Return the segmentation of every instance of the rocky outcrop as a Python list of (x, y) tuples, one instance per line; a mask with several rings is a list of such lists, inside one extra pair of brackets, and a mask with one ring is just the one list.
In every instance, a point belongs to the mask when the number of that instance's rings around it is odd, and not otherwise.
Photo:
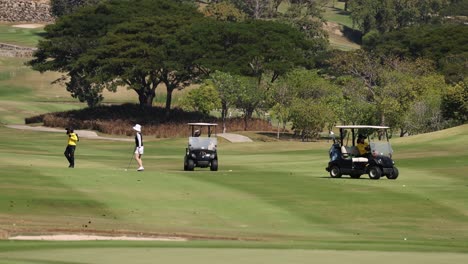
[(38, 23), (51, 22), (55, 19), (50, 14), (50, 0), (0, 0), (0, 21), (5, 22), (31, 22)]

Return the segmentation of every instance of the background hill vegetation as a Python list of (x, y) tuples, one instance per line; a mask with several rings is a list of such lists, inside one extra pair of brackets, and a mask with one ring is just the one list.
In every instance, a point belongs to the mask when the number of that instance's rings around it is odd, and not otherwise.
[[(292, 126), (300, 133), (315, 135), (338, 123), (344, 124), (361, 123), (388, 125), (398, 130), (400, 135), (423, 133), (465, 123), (467, 119), (466, 90), (466, 27), (463, 23), (463, 15), (455, 7), (465, 5), (465, 0), (434, 0), (428, 3), (389, 1), (370, 4), (364, 0), (334, 1), (317, 0), (291, 1), (190, 1), (138, 0), (130, 5), (125, 1), (51, 1), (57, 22), (46, 27), (31, 65), (40, 72), (50, 71), (63, 73), (57, 79), (58, 83), (65, 86), (72, 96), (92, 107), (98, 106), (115, 92), (133, 95), (142, 108), (164, 104), (165, 111), (145, 124), (171, 122), (171, 112), (174, 107), (193, 109), (220, 116), (223, 121), (233, 111), (243, 116), (246, 130), (253, 117), (272, 118), (279, 131)], [(286, 87), (309, 81), (305, 75), (294, 75), (304, 80), (293, 80), (289, 77), (302, 70), (317, 72), (317, 76), (305, 89), (316, 90), (315, 86), (324, 83), (338, 87), (332, 100), (319, 94), (290, 92), (291, 99), (279, 100), (278, 83)], [(207, 97), (202, 93), (185, 93), (184, 89), (196, 89), (201, 85), (210, 85), (216, 92)], [(298, 113), (297, 109), (304, 109), (303, 103), (317, 108)], [(173, 105), (173, 92), (180, 94)], [(362, 38), (362, 50), (355, 50)], [(342, 40), (357, 42), (353, 47)], [(217, 71), (227, 75), (214, 76)], [(345, 52), (335, 51), (340, 46)]]

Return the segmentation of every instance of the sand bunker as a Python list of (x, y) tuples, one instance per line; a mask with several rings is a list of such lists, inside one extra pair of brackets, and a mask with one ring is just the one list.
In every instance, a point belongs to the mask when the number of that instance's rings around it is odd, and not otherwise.
[(110, 240), (131, 241), (187, 241), (187, 239), (179, 237), (141, 237), (119, 236), (109, 236), (87, 235), (37, 235), (35, 236), (18, 236), (10, 237), (9, 240), (30, 240), (53, 241), (81, 241), (104, 240)]
[(20, 24), (16, 25), (13, 25), (13, 27), (24, 28), (32, 29), (37, 28), (44, 27), (44, 24)]

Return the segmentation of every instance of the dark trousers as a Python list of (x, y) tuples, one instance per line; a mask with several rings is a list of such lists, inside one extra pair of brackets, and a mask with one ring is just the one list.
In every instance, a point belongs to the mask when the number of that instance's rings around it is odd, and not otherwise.
[(64, 154), (68, 161), (69, 161), (70, 165), (70, 167), (74, 167), (74, 154), (76, 147), (77, 146), (74, 146), (68, 145), (65, 150)]

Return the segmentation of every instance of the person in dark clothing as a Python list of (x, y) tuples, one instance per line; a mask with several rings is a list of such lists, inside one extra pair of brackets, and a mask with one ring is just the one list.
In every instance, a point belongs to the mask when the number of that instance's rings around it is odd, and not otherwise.
[(138, 171), (144, 171), (144, 169), (142, 161), (142, 156), (144, 152), (143, 139), (141, 132), (141, 125), (137, 124), (132, 128), (137, 132), (135, 135), (135, 159), (137, 162), (139, 166), (137, 170)]
[(66, 128), (66, 134), (68, 135), (68, 139), (67, 146), (65, 150), (64, 154), (67, 159), (69, 163), (69, 168), (74, 168), (75, 162), (74, 158), (74, 154), (76, 149), (77, 142), (79, 141), (78, 136), (74, 131), (73, 128)]

